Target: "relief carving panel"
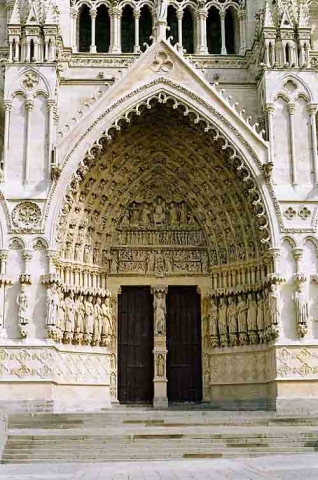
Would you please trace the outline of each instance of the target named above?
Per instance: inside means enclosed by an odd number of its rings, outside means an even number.
[[[61,384],[66,383],[80,384],[82,383],[105,384],[109,384],[109,371],[111,364],[111,355],[99,353],[94,354],[77,352],[67,352],[59,351],[53,348],[45,347],[47,348],[26,348],[22,349],[10,348],[4,348],[0,349],[0,381],[17,381],[21,380],[44,381],[42,380],[53,381]]]

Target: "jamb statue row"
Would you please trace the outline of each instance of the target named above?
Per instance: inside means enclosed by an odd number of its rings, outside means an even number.
[[[109,347],[115,334],[114,329],[114,324],[113,309],[109,292],[107,292],[104,299],[99,295],[84,295],[80,293],[76,295],[71,291],[67,294],[63,292],[61,288],[53,284],[48,287],[47,296],[47,320],[48,336],[57,342],[61,342],[65,344],[100,346]]]
[[[256,293],[251,292],[246,294],[234,294],[217,298],[211,296],[209,300],[210,302],[208,313],[204,318],[203,329],[204,338],[206,346],[212,346],[213,348],[263,343],[276,339],[279,335],[280,327],[280,298],[278,288],[273,283],[270,287]]]

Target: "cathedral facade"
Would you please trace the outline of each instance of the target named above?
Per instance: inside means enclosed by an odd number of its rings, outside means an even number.
[[[297,412],[318,411],[318,168],[317,145],[318,76],[318,2],[312,0],[8,0],[0,5],[1,94],[0,245],[0,407],[8,410],[55,411],[97,410],[121,403],[148,403],[165,408],[170,403],[196,402],[223,409],[268,409]]]

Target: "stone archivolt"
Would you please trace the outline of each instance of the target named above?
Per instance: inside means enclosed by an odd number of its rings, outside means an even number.
[[[151,113],[144,112],[141,118],[134,119],[133,127],[121,126],[122,133],[114,135],[113,142],[106,146],[107,138],[102,138],[82,162],[72,179],[59,220],[57,236],[60,252],[56,267],[63,281],[71,284],[84,285],[85,275],[97,277],[86,281],[88,287],[105,288],[106,275],[144,275],[148,274],[165,275],[206,275],[226,271],[226,284],[217,286],[236,286],[240,276],[229,275],[230,266],[239,272],[244,265],[250,272],[250,282],[260,280],[266,275],[264,253],[269,241],[266,215],[256,186],[242,160],[232,153],[229,157],[225,154],[229,146],[219,139],[219,135],[205,135],[197,125],[193,125],[176,111],[158,104]]]

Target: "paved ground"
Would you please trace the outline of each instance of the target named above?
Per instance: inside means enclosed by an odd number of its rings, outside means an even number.
[[[0,480],[7,480],[318,480],[318,453],[312,454],[289,456],[274,456],[249,459],[226,459],[183,461],[136,463],[95,464],[91,465],[73,464],[6,465],[0,466]]]

